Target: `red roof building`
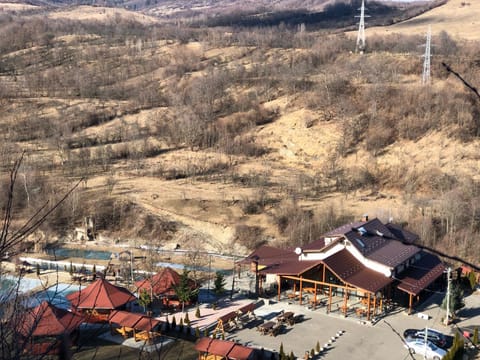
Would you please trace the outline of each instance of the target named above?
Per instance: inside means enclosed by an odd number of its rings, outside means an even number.
[[[102,278],[100,278],[85,288],[81,290],[68,295],[66,297],[71,303],[72,307],[76,310],[81,311],[85,316],[86,322],[107,322],[111,310],[120,309],[125,308],[126,304],[137,299],[128,289],[113,284]]]
[[[163,270],[156,274],[151,278],[138,281],[135,284],[139,292],[143,289],[152,294],[156,296],[167,295],[174,295],[175,291],[174,289],[180,282],[180,275],[176,271],[169,267],[163,268]]]
[[[222,340],[209,338],[208,336],[203,338],[199,339],[194,348],[199,352],[199,360],[207,359],[215,359],[222,360],[220,359],[233,360],[252,360],[256,359],[256,353],[254,349],[249,347],[243,346],[231,341]]]
[[[302,303],[303,291],[308,290],[313,296],[313,305],[317,305],[317,293],[322,292],[328,296],[328,311],[330,311],[333,293],[344,296],[343,312],[346,317],[349,296],[354,293],[356,297],[364,297],[363,303],[368,304],[367,309],[358,312],[367,315],[367,320],[381,308],[384,301],[389,300],[392,292],[397,289],[409,298],[408,303],[409,311],[412,311],[413,297],[418,297],[427,288],[436,282],[441,276],[445,267],[437,256],[423,251],[414,244],[418,236],[394,224],[384,224],[378,219],[365,220],[347,224],[329,232],[319,239],[293,251],[288,249],[277,249],[266,246],[260,247],[241,262],[254,262],[256,266],[251,270],[256,272],[260,288],[263,284],[277,287],[279,299],[282,286],[293,281],[293,291],[289,298],[298,300]]]
[[[84,320],[80,315],[57,307],[45,301],[38,306],[25,312],[16,330],[25,344],[26,351],[33,354],[55,354],[59,352],[62,346],[65,347],[70,345],[72,339],[71,334],[75,332]]]

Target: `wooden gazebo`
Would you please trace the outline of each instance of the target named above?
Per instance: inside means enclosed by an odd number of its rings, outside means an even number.
[[[153,298],[162,299],[164,306],[179,306],[181,302],[177,299],[176,294],[175,287],[179,285],[181,281],[181,275],[171,268],[166,266],[163,270],[149,278],[135,282],[138,294],[145,290]],[[188,282],[190,289],[194,289],[198,286],[193,280],[189,280]]]
[[[161,335],[158,328],[161,321],[146,315],[124,311],[118,311],[116,310],[111,313],[109,317],[110,328],[112,333],[118,333],[127,338],[131,334],[136,341],[142,340],[150,342]],[[112,325],[114,324],[118,325],[115,327]]]
[[[78,327],[84,320],[82,316],[64,309],[59,308],[45,301],[38,306],[25,312],[20,321],[16,330],[19,335],[20,341],[23,342],[25,351],[30,354],[37,355],[57,354],[68,349],[74,343]]]
[[[149,278],[142,280],[136,282],[135,285],[138,292],[145,290],[152,296],[167,296],[176,294],[174,289],[180,282],[180,274],[168,266],[161,271]]]
[[[101,322],[107,322],[110,314],[114,310],[122,310],[126,308],[126,305],[137,298],[127,289],[113,284],[102,278],[100,278],[84,289],[74,293],[67,295],[67,299],[71,302],[72,308],[81,313],[84,314],[86,322],[94,323]]]
[[[194,347],[198,352],[198,360],[256,360],[257,355],[254,349],[249,347],[243,346],[234,342],[225,340],[215,339],[205,337],[199,339]]]

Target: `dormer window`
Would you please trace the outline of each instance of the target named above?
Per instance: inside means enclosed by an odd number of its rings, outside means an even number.
[[[360,227],[357,229],[360,235],[362,236],[366,234],[367,232],[367,231],[364,227]]]
[[[361,248],[365,248],[366,245],[365,244],[361,239],[357,238],[355,238],[356,241]]]

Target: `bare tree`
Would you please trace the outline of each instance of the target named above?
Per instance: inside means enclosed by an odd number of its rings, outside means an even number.
[[[0,240],[0,259],[8,258],[19,252],[23,241],[43,224],[49,215],[57,209],[78,186],[80,181],[75,184],[71,189],[67,191],[63,197],[55,203],[51,205],[47,202],[38,208],[30,218],[17,228],[13,229],[14,190],[18,177],[24,155],[14,162],[10,172],[9,185],[7,193],[7,198],[1,227]],[[26,358],[23,353],[25,342],[31,334],[24,334],[23,341],[18,341],[18,332],[21,325],[28,310],[26,299],[27,295],[23,295],[20,290],[20,277],[18,281],[13,281],[13,284],[4,292],[0,293],[0,359],[13,359]],[[5,282],[5,278],[0,273],[0,279]]]

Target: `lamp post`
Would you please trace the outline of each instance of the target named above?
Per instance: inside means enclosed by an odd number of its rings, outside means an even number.
[[[256,256],[252,257],[253,263],[255,267],[255,296],[258,297],[259,295],[259,285],[258,268],[258,263],[259,257],[255,255]]]
[[[451,280],[451,268],[450,266],[447,270],[447,281],[446,308],[446,312],[445,325],[449,325],[450,310],[450,306]]]

